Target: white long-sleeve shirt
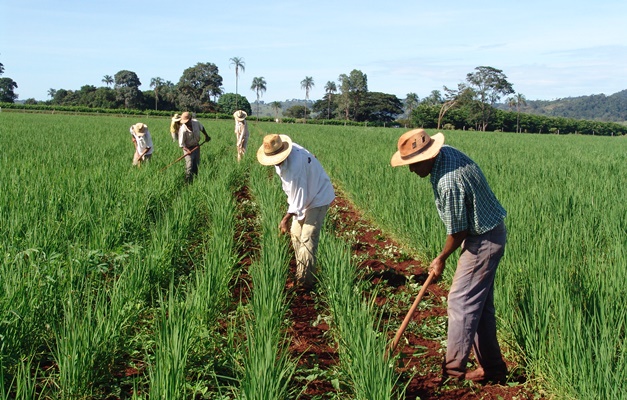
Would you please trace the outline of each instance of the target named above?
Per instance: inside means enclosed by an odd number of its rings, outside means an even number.
[[[149,147],[149,149],[146,155],[151,155],[153,152],[153,144],[151,136],[148,128],[143,136],[139,136],[133,131],[133,127],[131,127],[130,132],[134,138],[136,146],[136,150],[138,154],[142,155],[145,150]]]
[[[280,176],[282,183],[282,188],[287,195],[288,209],[287,213],[294,214],[298,220],[303,220],[308,209],[314,208],[330,204],[334,200],[335,196],[334,190],[330,180],[319,161],[307,150],[294,142],[292,149],[286,160],[280,165],[275,166],[276,172]]]

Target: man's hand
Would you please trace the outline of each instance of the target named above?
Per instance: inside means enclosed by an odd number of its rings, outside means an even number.
[[[290,230],[289,224],[292,217],[292,214],[287,213],[280,222],[279,224],[279,228],[280,234],[285,234],[289,232]]]
[[[429,273],[433,273],[434,275],[434,280],[437,281],[442,275],[445,268],[446,260],[439,257],[436,257],[431,263],[429,267]]]

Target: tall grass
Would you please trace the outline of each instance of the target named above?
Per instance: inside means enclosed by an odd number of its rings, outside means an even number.
[[[320,247],[321,281],[324,297],[331,313],[333,329],[340,357],[340,367],[348,378],[347,387],[351,388],[355,398],[365,400],[403,398],[403,391],[396,388],[398,377],[394,370],[394,362],[388,359],[386,350],[388,346],[387,336],[381,332],[387,329],[381,325],[381,312],[374,303],[375,293],[369,298],[364,298],[358,282],[359,276],[348,245],[328,234],[323,233]]]
[[[250,299],[252,318],[246,321],[246,347],[244,357],[244,370],[242,374],[240,389],[242,398],[249,400],[271,398],[276,399],[291,398],[289,383],[295,369],[295,363],[290,359],[288,349],[289,342],[285,335],[284,320],[288,309],[288,305],[284,289],[286,284],[289,258],[288,250],[289,242],[278,234],[278,223],[282,217],[285,197],[275,176],[268,178],[268,170],[257,165],[251,170],[250,189],[259,206],[262,229],[260,254],[251,267],[249,272],[252,280],[252,298]]]

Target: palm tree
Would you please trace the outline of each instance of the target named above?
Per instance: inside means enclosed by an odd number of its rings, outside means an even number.
[[[257,100],[257,118],[258,120],[259,108],[259,101],[260,97],[266,90],[266,82],[264,78],[262,77],[255,77],[252,82],[251,89],[252,90],[256,92]]]
[[[236,111],[238,108],[238,103],[237,105],[238,99],[238,85],[239,69],[241,69],[243,73],[244,71],[245,73],[245,63],[242,57],[233,57],[231,59],[230,57],[231,64],[229,65],[233,65],[235,66],[236,78]]]
[[[334,81],[328,81],[326,85],[325,86],[325,92],[327,93],[328,99],[328,119],[330,119],[330,114],[331,98],[332,94],[336,93],[337,91],[337,87]]]
[[[417,106],[419,102],[419,98],[417,94],[413,92],[411,92],[407,94],[405,101],[405,105],[407,109],[407,119],[411,121],[411,116],[413,109]]]
[[[51,88],[48,90],[48,94],[52,99],[56,95],[57,91],[56,89]]]
[[[114,81],[113,77],[109,75],[105,75],[102,80],[102,82],[106,84],[108,88],[112,83],[113,85]]]
[[[517,120],[516,133],[520,133],[519,122],[520,113],[520,109],[521,105],[527,106],[525,105],[527,105],[525,96],[521,93],[517,93],[516,96],[510,97],[508,100],[508,104],[510,108],[515,106],[517,111]]]
[[[306,121],[307,113],[307,102],[309,98],[309,92],[311,88],[315,86],[313,78],[311,77],[306,76],[300,83],[301,83],[301,89],[304,89],[306,92],[305,113],[305,119]]]
[[[162,78],[158,77],[154,78],[151,78],[150,87],[154,88],[155,98],[155,110],[157,110],[158,98],[158,94],[159,88],[163,86],[165,82]]]
[[[271,103],[272,110],[273,109],[275,112],[275,120],[278,120],[278,110],[281,109],[282,105],[281,102],[277,101],[275,101]]]

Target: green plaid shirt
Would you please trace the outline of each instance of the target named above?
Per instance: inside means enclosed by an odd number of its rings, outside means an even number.
[[[444,223],[448,235],[466,230],[472,235],[479,235],[489,231],[498,225],[504,220],[506,213],[489,186],[487,181],[478,165],[462,152],[452,147],[444,145],[440,151],[433,166],[430,177],[434,192],[436,206],[440,217]]]

